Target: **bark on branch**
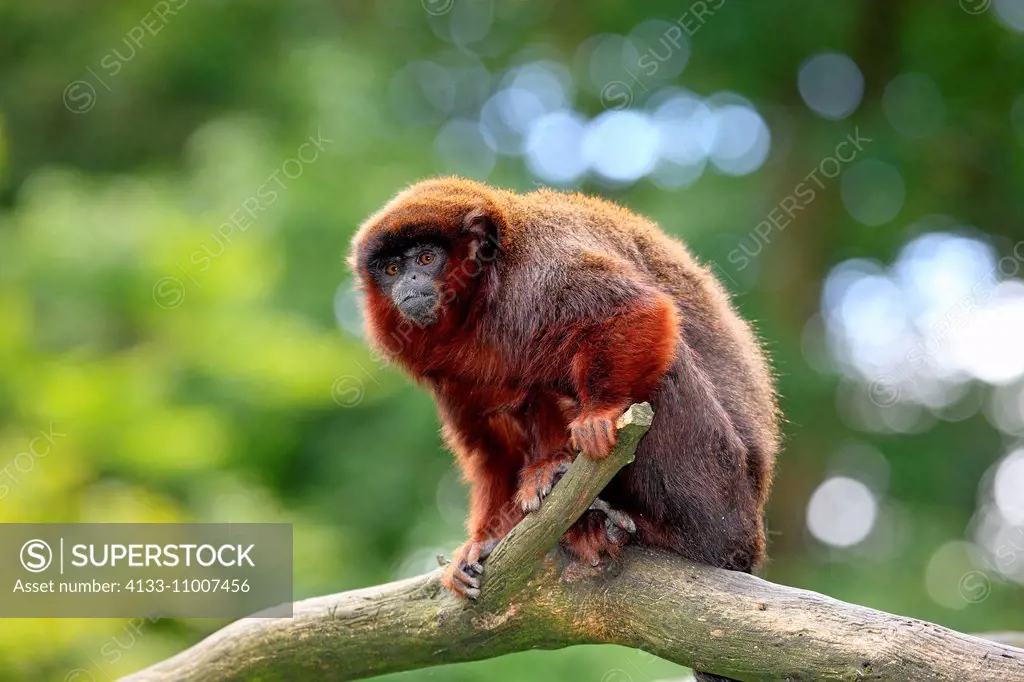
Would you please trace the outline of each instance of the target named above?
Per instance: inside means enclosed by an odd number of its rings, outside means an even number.
[[[634,404],[619,421],[618,444],[610,458],[598,463],[580,456],[539,511],[529,516],[502,541],[487,562],[480,599],[475,604],[457,600],[439,586],[440,570],[404,581],[297,602],[291,619],[240,619],[187,650],[125,679],[136,682],[208,682],[232,680],[350,680],[442,664],[483,659],[535,648],[554,649],[577,644],[612,643],[641,649],[674,662],[739,680],[913,680],[917,682],[1024,681],[1024,651],[922,621],[848,604],[813,592],[781,586],[747,575],[691,564],[676,556],[628,546],[617,564],[595,575],[568,567],[563,558],[547,553],[620,468],[632,460],[636,445],[652,421],[650,406]]]

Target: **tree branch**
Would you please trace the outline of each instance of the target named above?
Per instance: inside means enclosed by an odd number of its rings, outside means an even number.
[[[458,600],[440,586],[440,570],[404,581],[296,602],[293,619],[245,619],[233,623],[180,654],[125,679],[136,682],[218,682],[230,680],[351,680],[435,665],[483,659],[535,648],[553,649],[578,644],[611,643],[642,649],[677,663],[741,680],[898,680],[966,682],[1024,680],[1024,651],[923,622],[841,602],[812,592],[776,585],[750,575],[691,564],[676,556],[638,547],[626,547],[620,561],[603,571],[588,573],[547,552],[621,467],[632,460],[637,443],[652,422],[648,405],[633,405],[620,420],[617,447],[602,463],[579,457],[539,511],[527,517],[498,546],[486,564],[481,595],[476,604]]]
[[[527,581],[539,562],[571,526],[587,509],[620,469],[633,461],[638,443],[653,422],[653,411],[648,403],[631,405],[617,422],[616,445],[609,457],[601,461],[595,461],[585,457],[578,457],[552,493],[545,500],[539,511],[529,515],[509,532],[487,560],[486,574],[478,601],[481,606],[500,608]]]
[[[978,633],[975,635],[981,638],[1013,647],[1024,648],[1024,632],[1007,632],[996,632]]]

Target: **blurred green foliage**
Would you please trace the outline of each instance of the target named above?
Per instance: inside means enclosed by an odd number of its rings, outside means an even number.
[[[576,48],[593,34],[626,33],[646,18],[676,19],[690,3],[498,1],[487,36],[468,45],[451,45],[445,18],[424,11],[438,3],[364,2],[65,3],[0,3],[0,466],[8,465],[40,431],[66,433],[26,471],[10,469],[0,522],[141,521],[283,521],[295,524],[295,598],[372,584],[427,570],[435,553],[461,542],[464,492],[438,434],[430,397],[391,368],[379,366],[357,336],[340,329],[335,318],[352,319],[344,254],[355,227],[393,193],[418,178],[453,171],[434,154],[438,121],[418,124],[393,106],[392,76],[411,60],[453,60],[461,51],[478,55],[495,80],[526,51],[544,49],[572,68]],[[788,424],[770,512],[771,549],[766,578],[969,631],[1024,628],[1024,590],[993,578],[992,598],[951,608],[930,598],[924,573],[937,547],[965,536],[985,473],[1011,443],[978,414],[912,434],[884,436],[858,432],[843,417],[838,378],[810,361],[806,331],[830,266],[852,256],[891,261],[920,216],[945,212],[979,228],[1003,251],[1024,235],[1024,136],[1016,136],[1010,111],[1024,89],[1024,39],[987,12],[971,14],[952,1],[726,2],[690,40],[690,63],[672,82],[702,93],[735,90],[758,106],[772,130],[772,152],[764,168],[740,178],[708,172],[692,187],[669,192],[646,180],[618,189],[591,180],[584,184],[656,219],[706,260],[719,262],[855,126],[873,140],[867,154],[900,168],[907,198],[896,220],[875,228],[859,224],[845,212],[835,185],[766,247],[757,265],[730,283],[774,355]],[[224,623],[206,620],[153,622],[133,637],[119,620],[0,620],[0,680],[59,680],[78,667],[102,681],[175,653]],[[884,454],[890,467],[886,503],[899,518],[897,550],[830,553],[807,536],[806,501],[825,475],[828,457],[849,442],[868,443]],[[583,647],[405,674],[405,679],[652,680],[682,673],[677,667],[622,648]],[[801,102],[796,73],[806,58],[825,49],[850,54],[864,74],[865,98],[853,116],[840,122],[818,118]],[[941,130],[919,140],[898,134],[886,120],[880,102],[885,83],[904,71],[928,73],[945,96],[946,118]],[[322,141],[259,208],[226,238],[223,229],[311,137]],[[500,157],[488,181],[526,191],[536,184],[518,157]],[[575,106],[592,117],[602,110],[599,95],[581,88]],[[160,29],[133,45],[124,39],[145,19]],[[115,638],[121,656],[99,654]]]

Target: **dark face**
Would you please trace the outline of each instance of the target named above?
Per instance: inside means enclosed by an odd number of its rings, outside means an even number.
[[[431,324],[437,320],[436,307],[440,297],[440,278],[447,260],[447,253],[436,244],[424,243],[410,247],[399,253],[382,257],[376,261],[371,270],[382,291],[389,296],[403,316],[423,326]]]

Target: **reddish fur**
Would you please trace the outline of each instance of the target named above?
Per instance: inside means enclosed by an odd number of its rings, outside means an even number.
[[[603,515],[597,512],[587,511],[581,519],[568,530],[561,540],[561,544],[568,549],[578,560],[590,565],[597,565],[604,554],[613,558],[617,557],[620,549],[627,536],[623,532],[621,541],[612,541],[608,536],[605,526],[605,519]]]
[[[571,463],[572,459],[569,453],[565,453],[527,465],[519,472],[519,481],[515,501],[521,508],[529,504],[543,499],[556,482],[558,467],[562,464]]]
[[[369,336],[380,349],[433,391],[447,440],[472,490],[468,528],[471,542],[504,534],[523,517],[515,496],[523,468],[545,466],[576,444],[592,457],[604,457],[614,443],[606,428],[631,402],[650,400],[655,406],[655,423],[638,450],[636,462],[615,478],[601,496],[635,517],[641,542],[669,548],[697,561],[748,571],[764,556],[762,513],[778,438],[774,394],[764,357],[749,328],[735,314],[719,284],[678,244],[645,219],[602,199],[545,191],[522,196],[461,179],[447,178],[421,182],[398,195],[359,229],[350,260],[364,287]],[[369,276],[369,262],[383,246],[441,239],[449,252],[437,322],[423,328],[405,320]],[[581,559],[618,548],[604,540],[597,513],[590,512],[563,539]]]

